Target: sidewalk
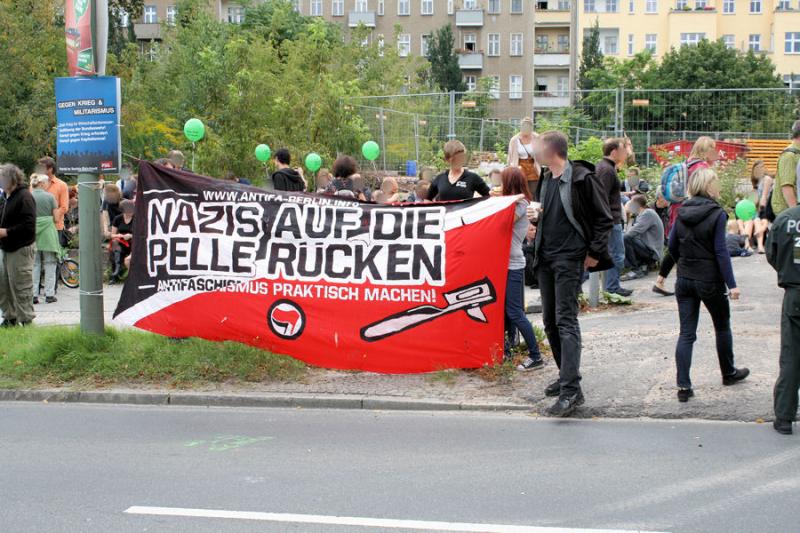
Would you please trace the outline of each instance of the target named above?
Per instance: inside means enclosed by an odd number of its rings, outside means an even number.
[[[694,355],[692,374],[696,395],[688,404],[678,404],[675,393],[674,347],[678,332],[678,316],[674,298],[663,298],[650,291],[655,275],[625,285],[635,290],[633,306],[620,306],[581,314],[584,346],[582,368],[586,405],[580,409],[580,416],[680,418],[696,418],[751,421],[771,418],[773,384],[776,376],[779,347],[779,321],[782,293],[775,285],[775,275],[763,256],[734,259],[734,269],[743,294],[741,301],[731,303],[737,365],[750,367],[751,375],[744,383],[733,387],[722,387],[716,356],[712,323],[706,312],[702,313]],[[304,382],[224,385],[185,392],[135,388],[105,389],[115,393],[158,393],[156,403],[179,403],[190,401],[203,404],[236,403],[325,406],[321,399],[329,398],[329,405],[383,408],[432,408],[465,409],[471,406],[497,409],[507,407],[526,408],[535,413],[542,412],[553,401],[543,395],[543,388],[557,377],[557,369],[551,358],[545,369],[532,373],[515,373],[509,381],[488,382],[473,372],[450,371],[419,375],[390,375],[310,369]],[[78,291],[61,288],[57,304],[37,306],[38,324],[78,324]],[[106,287],[105,306],[108,323],[121,287]],[[541,327],[541,315],[530,315],[532,321]],[[535,291],[530,291],[526,299],[537,298]]]

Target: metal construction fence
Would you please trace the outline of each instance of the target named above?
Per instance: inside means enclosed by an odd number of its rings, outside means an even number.
[[[792,123],[800,117],[800,91],[780,88],[673,90],[669,89],[621,89],[583,91],[521,91],[515,92],[481,91],[358,97],[345,100],[346,109],[359,116],[372,136],[381,146],[381,155],[375,166],[403,173],[408,169],[441,166],[441,148],[448,139],[459,139],[472,152],[499,152],[499,157],[504,157],[510,139],[518,130],[519,121],[526,116],[533,116],[536,130],[557,129],[565,132],[575,144],[587,138],[627,135],[633,140],[638,160],[645,164],[651,164],[650,146],[708,135],[720,140],[787,139]]]

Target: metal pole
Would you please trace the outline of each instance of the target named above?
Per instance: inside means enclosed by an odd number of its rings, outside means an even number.
[[[651,134],[650,130],[647,131],[646,140],[647,148],[645,154],[646,152],[646,165],[650,167],[650,154],[649,149],[651,145]]]
[[[99,207],[101,203],[97,176],[92,174],[78,174],[79,203],[79,220],[81,220],[81,231],[79,247],[79,253],[80,271],[79,275],[80,289],[79,297],[80,313],[80,325],[82,333],[104,335],[103,290],[103,276],[101,246],[102,239]]]
[[[589,294],[589,307],[597,307],[599,304],[600,282],[600,276],[599,272],[592,272],[589,279],[590,283]]]
[[[381,107],[379,111],[380,127],[381,148],[382,162],[383,171],[386,172],[386,162],[385,139],[385,131],[384,122],[385,118],[384,113],[384,109]]]
[[[415,153],[415,160],[419,165],[419,117],[416,113],[413,117],[414,125],[414,131]]]
[[[620,130],[617,133],[618,138],[625,130],[624,122],[625,102],[625,87],[621,88],[620,101],[620,108],[619,110],[620,122],[619,126]]]
[[[194,174],[195,170],[195,158],[196,144],[193,140],[192,145],[192,171]]]
[[[483,153],[484,147],[484,124],[485,120],[481,119],[480,128],[479,147],[479,151]]]
[[[449,114],[448,135],[448,139],[451,140],[456,137],[455,128],[455,91],[450,90],[449,95]]]

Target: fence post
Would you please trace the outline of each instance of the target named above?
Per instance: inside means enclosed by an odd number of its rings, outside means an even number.
[[[452,140],[456,137],[455,128],[455,91],[451,90],[449,93],[449,113],[448,136],[448,140]]]
[[[385,137],[385,128],[384,123],[385,119],[384,110],[382,107],[379,109],[380,131],[381,149],[382,163],[383,171],[386,172],[386,160]]]
[[[480,128],[479,147],[479,151],[483,153],[484,147],[484,126],[485,120],[481,119]]]
[[[414,131],[415,153],[415,160],[419,166],[419,115],[415,114],[413,117],[414,123]]]
[[[651,145],[651,134],[650,130],[648,130],[646,136],[646,140],[647,148],[645,154],[646,152],[646,162],[647,166],[650,166],[650,154],[649,149]]]
[[[619,130],[616,134],[617,137],[621,136],[625,130],[624,121],[625,93],[625,89],[623,86],[620,93],[619,122]]]
[[[599,306],[600,282],[600,272],[591,272],[589,278],[590,284],[588,301],[589,299],[589,306],[593,308]]]

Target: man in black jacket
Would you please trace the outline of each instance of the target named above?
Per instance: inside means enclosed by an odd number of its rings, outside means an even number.
[[[628,160],[628,149],[625,139],[619,138],[612,138],[605,141],[602,148],[604,157],[596,164],[595,174],[598,181],[604,188],[608,198],[608,204],[613,220],[613,226],[609,238],[609,252],[614,264],[606,273],[605,291],[627,297],[631,295],[633,291],[620,287],[620,277],[625,265],[625,253],[622,210],[621,185],[617,170]]]
[[[544,326],[556,362],[560,371],[559,379],[545,389],[545,396],[559,396],[548,412],[552,416],[568,416],[585,401],[580,385],[581,332],[579,327],[577,294],[584,270],[597,271],[607,270],[613,264],[608,252],[608,239],[613,223],[605,190],[594,175],[594,165],[583,161],[568,161],[567,156],[568,142],[566,136],[559,132],[551,131],[543,134],[538,140],[541,165],[548,167],[543,171],[535,197],[541,204],[541,213],[532,212],[537,225],[536,242],[536,263],[541,294]]]
[[[19,168],[11,164],[2,164],[0,168],[0,186],[5,194],[6,200],[0,215],[0,310],[3,314],[2,327],[30,324],[34,317],[33,302],[33,269],[35,254],[36,222],[36,209],[35,202],[25,183],[25,176]]]
[[[280,149],[276,151],[274,159],[278,170],[272,175],[272,179],[275,190],[282,191],[303,191],[306,187],[306,183],[304,177],[296,170],[290,167],[291,157],[288,149]]]

